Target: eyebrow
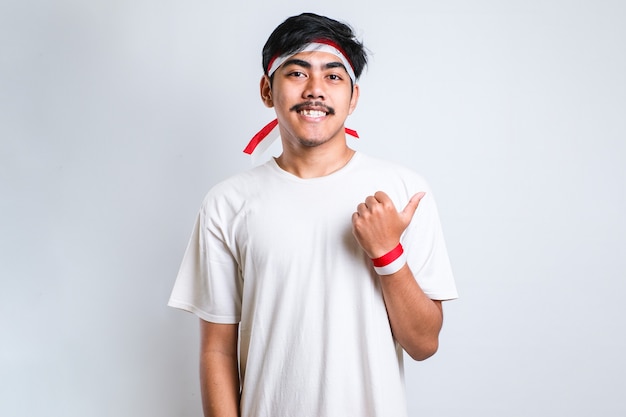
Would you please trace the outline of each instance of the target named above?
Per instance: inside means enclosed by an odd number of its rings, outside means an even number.
[[[312,68],[312,64],[307,61],[299,59],[291,59],[284,62],[282,66],[286,68],[291,65],[295,65],[300,66],[307,69]],[[322,68],[326,69],[341,68],[348,72],[344,64],[340,62],[333,61],[325,64]]]

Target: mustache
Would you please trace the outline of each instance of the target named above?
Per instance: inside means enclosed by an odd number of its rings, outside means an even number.
[[[316,102],[308,101],[310,102],[306,102],[294,105],[288,110],[298,112],[305,108],[309,107],[313,107],[317,108],[322,109],[327,113],[330,115],[334,115],[335,114],[335,110],[331,107],[328,106],[321,102]]]

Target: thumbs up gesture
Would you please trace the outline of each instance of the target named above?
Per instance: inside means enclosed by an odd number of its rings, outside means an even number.
[[[412,197],[402,211],[398,212],[389,196],[382,191],[378,191],[373,196],[369,196],[357,206],[357,210],[352,216],[353,233],[357,241],[370,258],[374,259],[384,255],[394,248],[400,241],[400,237],[411,221],[419,204],[425,193],[421,191]]]

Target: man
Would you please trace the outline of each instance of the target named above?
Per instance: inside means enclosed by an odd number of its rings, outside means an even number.
[[[357,80],[367,62],[365,50],[347,25],[319,15],[304,14],[289,18],[275,29],[263,49],[264,74],[259,89],[264,104],[275,109],[277,119],[255,137],[246,151],[250,153],[258,143],[266,144],[269,131],[280,132],[283,150],[278,158],[215,185],[205,198],[168,305],[195,313],[201,320],[201,387],[205,416],[282,417],[389,417],[406,416],[402,361],[403,348],[413,359],[423,360],[436,352],[443,319],[441,301],[457,297],[435,205],[424,179],[408,170],[349,149],[345,134],[356,134],[343,124],[356,107],[359,96]]]

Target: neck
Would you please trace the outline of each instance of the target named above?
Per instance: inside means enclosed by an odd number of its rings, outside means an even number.
[[[300,178],[305,179],[321,177],[329,175],[345,166],[351,159],[355,151],[345,145],[340,149],[318,149],[323,147],[316,147],[295,152],[285,148],[282,154],[276,158],[277,164],[284,170]]]

